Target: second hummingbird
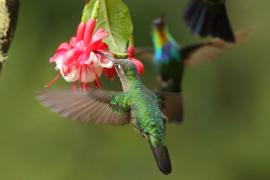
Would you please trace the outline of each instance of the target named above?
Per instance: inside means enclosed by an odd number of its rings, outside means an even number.
[[[137,54],[142,60],[146,59],[152,62],[158,74],[158,83],[160,87],[159,90],[169,92],[181,92],[182,88],[181,86],[183,77],[184,71],[186,67],[192,67],[199,64],[213,60],[220,55],[227,49],[235,46],[235,44],[227,43],[220,39],[214,39],[209,41],[193,44],[186,46],[182,46],[174,39],[169,30],[163,18],[158,18],[153,21],[152,28],[152,34],[153,48],[151,47],[138,49]],[[245,40],[250,34],[251,30],[247,29],[242,31],[236,32],[236,44]]]

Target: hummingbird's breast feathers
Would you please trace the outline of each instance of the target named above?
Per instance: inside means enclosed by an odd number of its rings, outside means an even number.
[[[171,59],[180,59],[179,54],[180,46],[174,39],[170,33],[167,27],[165,27],[161,29],[155,28],[154,27],[152,36],[154,47],[154,61],[160,63],[168,61]]]
[[[132,113],[132,122],[139,131],[145,136],[150,134],[151,136],[156,137],[162,143],[165,139],[165,117],[160,108],[160,106],[158,103],[156,95],[145,87],[145,86],[139,83],[133,83],[130,87],[130,89],[128,93],[130,94],[132,104],[131,105],[131,111],[136,113]]]

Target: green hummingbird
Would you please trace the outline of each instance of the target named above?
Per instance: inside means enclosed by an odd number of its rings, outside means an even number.
[[[184,20],[189,28],[194,35],[199,35],[203,37],[210,35],[214,37],[217,37],[231,43],[236,42],[236,38],[232,28],[231,25],[227,12],[225,2],[225,0],[191,0],[187,6],[184,12]]]
[[[17,22],[19,7],[19,0],[1,0],[0,3],[0,49],[0,71],[1,71],[6,58],[6,54],[7,54],[12,40],[15,32]]]
[[[60,114],[61,116],[84,122],[93,121],[97,123],[119,125],[132,124],[137,132],[143,136],[149,143],[157,164],[161,172],[168,175],[171,171],[171,163],[165,140],[166,125],[167,121],[178,121],[182,115],[181,95],[178,93],[156,93],[146,88],[139,77],[136,67],[130,60],[124,59],[117,59],[113,60],[116,71],[122,84],[123,92],[119,92],[104,90],[94,90],[87,92],[57,91],[58,90],[44,92],[39,95],[38,99],[47,107]]]
[[[137,49],[136,56],[143,60],[147,60],[151,62],[155,68],[158,75],[157,77],[160,91],[175,92],[181,92],[182,88],[181,86],[184,72],[187,67],[193,67],[200,64],[213,60],[222,54],[225,50],[233,47],[237,44],[245,40],[250,34],[252,30],[248,29],[242,31],[236,32],[236,44],[227,43],[220,39],[214,39],[206,42],[202,42],[193,44],[186,46],[182,46],[174,39],[169,30],[163,18],[158,18],[153,21],[152,30],[152,35],[153,47],[141,48]]]

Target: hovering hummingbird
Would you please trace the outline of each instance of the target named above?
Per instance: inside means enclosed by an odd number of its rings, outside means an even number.
[[[181,92],[181,87],[183,76],[184,71],[186,67],[192,67],[208,61],[210,61],[221,55],[223,51],[229,48],[234,47],[237,43],[241,42],[247,38],[251,31],[249,29],[242,31],[236,33],[236,44],[227,43],[222,40],[218,39],[214,39],[207,42],[203,42],[182,47],[180,44],[178,44],[169,31],[168,27],[167,27],[163,18],[158,18],[153,21],[152,34],[153,44],[154,48],[142,48],[137,50],[136,55],[142,59],[142,60],[147,59],[153,63],[156,68],[158,75],[158,79],[161,91],[174,92]]]
[[[165,128],[167,121],[179,120],[179,118],[174,119],[170,117],[181,116],[182,114],[181,94],[177,93],[155,93],[144,86],[138,74],[136,67],[130,60],[124,59],[117,59],[113,60],[116,71],[122,84],[123,92],[117,92],[105,90],[94,90],[87,92],[56,91],[48,91],[41,94],[38,98],[45,106],[60,114],[61,116],[84,122],[91,121],[103,124],[123,125],[131,123],[134,127],[149,143],[159,169],[165,174],[169,174],[171,171],[171,163],[168,151],[165,142]]]
[[[7,54],[12,40],[15,32],[17,22],[19,7],[19,0],[0,0],[0,18],[1,16],[0,25],[0,72],[2,68],[5,60],[6,58],[6,54]]]
[[[191,0],[187,6],[185,11],[184,12],[184,19],[187,25],[191,30],[192,34],[199,34],[199,35],[204,37],[209,35],[220,38],[228,42],[234,43],[237,40],[235,36],[232,28],[230,22],[227,12],[225,4],[225,0]]]

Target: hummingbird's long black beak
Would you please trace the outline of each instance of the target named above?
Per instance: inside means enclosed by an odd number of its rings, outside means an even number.
[[[96,53],[106,58],[111,61],[112,61],[112,62],[115,66],[115,63],[119,62],[119,59],[113,57],[105,53],[98,51],[93,51]]]
[[[109,55],[99,51],[93,51],[96,53],[112,61],[113,63],[115,60],[115,58]]]
[[[113,57],[105,53],[97,51],[94,52],[108,59],[109,60],[113,62],[111,63],[113,63],[115,67],[119,67],[118,64],[119,62],[120,64],[121,60]],[[124,79],[125,79],[125,74],[122,69],[123,68],[115,68],[118,75],[121,81]]]

